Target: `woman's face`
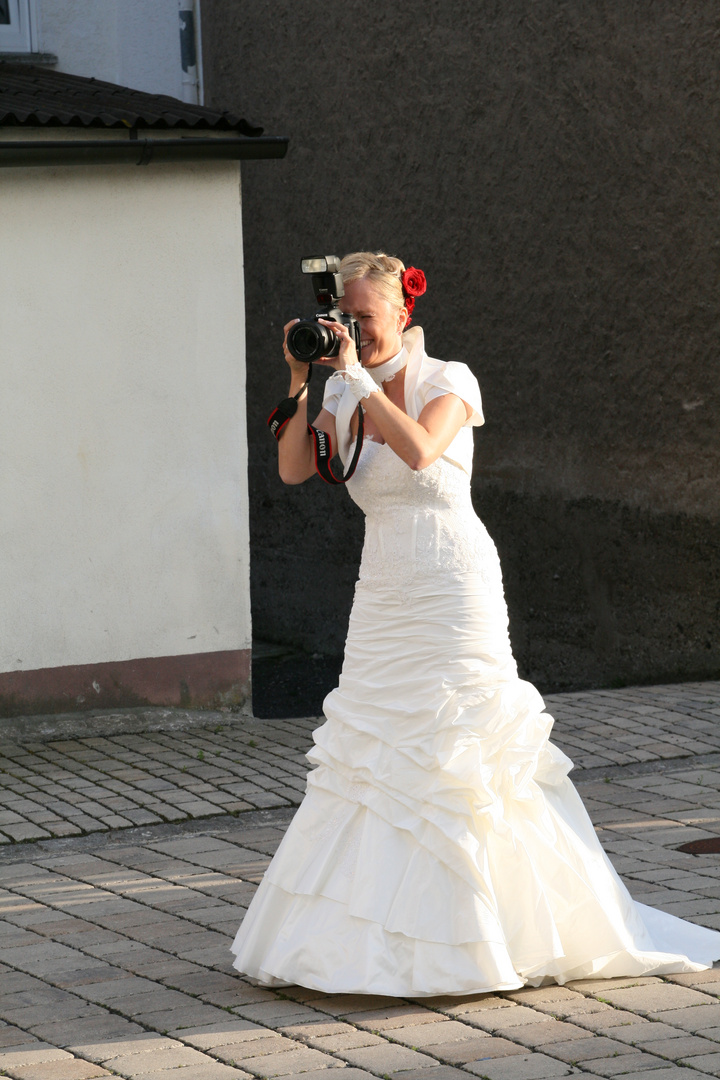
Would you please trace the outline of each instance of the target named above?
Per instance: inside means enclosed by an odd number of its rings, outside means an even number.
[[[401,333],[407,317],[407,313],[404,308],[400,309],[394,307],[378,293],[368,278],[362,278],[345,284],[345,294],[339,303],[343,312],[353,316],[359,323],[361,330],[361,361],[364,367],[376,366],[388,360],[398,353],[402,347]]]

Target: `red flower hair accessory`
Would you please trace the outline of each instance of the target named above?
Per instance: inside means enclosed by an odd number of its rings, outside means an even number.
[[[408,318],[405,326],[408,327],[411,321],[411,316],[414,309],[416,297],[422,295],[426,292],[427,286],[426,278],[423,271],[414,267],[409,267],[403,271],[400,277],[405,302],[405,306],[408,312]]]

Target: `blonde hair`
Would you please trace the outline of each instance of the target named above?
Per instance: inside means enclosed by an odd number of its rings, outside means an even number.
[[[342,260],[340,268],[344,284],[368,277],[377,292],[395,308],[402,309],[405,305],[401,276],[405,268],[401,260],[383,253],[355,252],[345,256]]]

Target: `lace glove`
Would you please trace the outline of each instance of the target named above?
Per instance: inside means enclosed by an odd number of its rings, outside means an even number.
[[[369,373],[356,361],[342,372],[342,376],[344,380],[357,400],[360,401],[375,392],[382,392],[380,386],[378,386]]]

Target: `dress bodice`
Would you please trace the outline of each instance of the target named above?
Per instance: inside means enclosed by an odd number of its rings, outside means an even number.
[[[495,546],[473,509],[470,492],[470,479],[465,470],[442,456],[425,469],[414,471],[386,444],[366,440],[355,474],[347,485],[350,495],[366,516],[366,531],[359,578],[360,586],[405,589],[414,585],[422,585],[436,578],[479,575],[488,585],[499,578],[500,572]]]

